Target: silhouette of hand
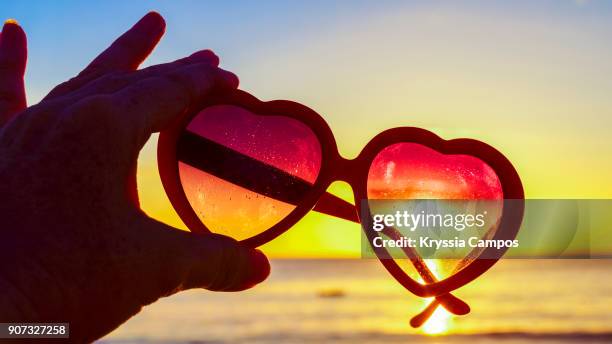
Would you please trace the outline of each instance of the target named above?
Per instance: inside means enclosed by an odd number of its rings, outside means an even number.
[[[6,22],[0,37],[0,179],[0,322],[70,322],[71,342],[88,342],[104,336],[158,298],[186,289],[199,287],[219,291],[237,291],[247,289],[264,280],[269,275],[269,262],[260,251],[243,246],[232,239],[218,235],[198,235],[175,229],[147,217],[138,207],[135,170],[138,153],[152,133],[160,130],[192,104],[201,101],[213,90],[236,88],[239,82],[236,76],[217,67],[219,60],[211,51],[202,51],[174,62],[136,70],[161,38],[165,29],[164,19],[158,13],[149,13],[101,54],[77,76],[54,88],[40,103],[27,108],[23,78],[26,61],[26,36],[17,23]]]

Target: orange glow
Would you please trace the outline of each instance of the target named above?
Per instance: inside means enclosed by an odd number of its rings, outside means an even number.
[[[287,216],[296,206],[291,205],[248,190],[180,162],[180,177],[183,183],[184,190],[190,204],[196,212],[201,221],[213,232],[230,236],[235,239],[242,240],[253,236],[267,230]]]
[[[474,157],[465,155],[444,155],[422,145],[413,143],[397,143],[382,150],[373,161],[368,176],[368,197],[375,199],[408,199],[431,198],[454,199],[502,199],[501,185],[495,172],[484,162]]]
[[[448,332],[450,324],[451,316],[449,312],[442,307],[438,307],[433,314],[427,321],[422,328],[423,333],[430,335],[442,335]]]

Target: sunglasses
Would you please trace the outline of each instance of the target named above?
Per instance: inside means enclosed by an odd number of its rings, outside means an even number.
[[[500,206],[500,216],[493,231],[488,234],[490,238],[501,240],[514,239],[518,232],[524,211],[522,183],[514,167],[500,152],[485,143],[470,139],[445,140],[424,129],[409,127],[402,127],[386,130],[372,139],[355,159],[349,160],[340,156],[331,130],[322,117],[308,107],[291,101],[279,100],[263,102],[240,89],[213,96],[187,112],[160,134],[158,144],[158,167],[164,188],[176,212],[191,231],[199,233],[217,233],[227,235],[252,247],[258,247],[272,240],[290,228],[311,210],[361,224],[370,244],[377,235],[397,239],[400,233],[391,227],[380,232],[372,230],[372,214],[368,206],[358,206],[360,201],[387,199],[462,199],[515,200]],[[405,288],[417,296],[434,298],[428,306],[410,321],[413,328],[422,325],[440,305],[457,316],[469,313],[469,305],[450,293],[484,274],[508,249],[485,248],[455,263],[451,275],[439,280],[425,261],[414,249],[404,248],[405,259],[393,259],[386,248],[372,247],[375,254],[391,275]],[[353,188],[354,204],[327,192],[328,185],[338,180],[347,182]],[[404,261],[412,265],[417,276],[411,275],[404,266]]]

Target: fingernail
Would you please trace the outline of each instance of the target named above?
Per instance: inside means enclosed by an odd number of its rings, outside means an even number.
[[[258,284],[262,282],[269,276],[270,272],[270,265],[268,260],[266,256],[258,249],[250,250],[250,260],[252,269],[251,274],[249,280],[250,284],[254,285]]]
[[[235,74],[225,70],[219,68],[219,72],[221,77],[228,85],[229,86],[233,88],[238,88],[239,84],[239,79]]]

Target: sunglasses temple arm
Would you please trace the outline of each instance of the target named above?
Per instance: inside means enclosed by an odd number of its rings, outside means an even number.
[[[412,318],[410,322],[411,326],[415,328],[419,327],[427,321],[432,315],[437,308],[437,307],[441,305],[440,301],[441,298],[448,298],[446,297],[456,298],[450,294],[445,294],[437,297],[433,300],[430,303],[423,311]],[[469,305],[465,304],[467,308],[464,314],[453,313],[457,315],[463,315],[469,313],[470,309],[469,310]],[[463,303],[463,301],[459,299],[451,302],[456,304]],[[444,305],[441,306],[445,307],[448,311],[448,308]]]
[[[467,303],[449,293],[436,296],[432,303],[425,310],[411,320],[411,326],[418,327],[424,323],[433,313],[437,306],[441,305],[450,312],[456,315],[464,315],[470,312],[470,308]],[[436,276],[430,270],[423,259],[411,248],[405,247],[403,250],[425,283],[429,284],[437,282]],[[400,237],[401,233],[392,227],[387,227],[382,233],[392,239],[396,239]]]
[[[320,198],[315,206],[313,210],[321,213],[339,218],[356,223],[360,223],[356,207],[352,204],[330,193],[326,192],[320,196]]]
[[[464,315],[470,312],[470,308],[467,303],[451,294],[447,293],[436,297],[422,312],[413,317],[410,321],[410,325],[415,328],[422,326],[433,314],[437,307],[441,305],[450,312],[456,315]],[[330,193],[324,193],[321,197],[313,210],[322,213],[344,219],[353,222],[360,223],[355,206],[348,202]],[[415,259],[411,258],[411,261],[424,280],[428,283],[432,283],[436,282],[436,278],[427,267],[422,259]],[[413,258],[415,255],[411,252],[406,253]],[[396,236],[391,233],[391,237]]]
[[[410,324],[413,328],[417,328],[423,325],[433,314],[436,309],[441,305],[450,312],[456,315],[463,315],[467,314],[466,312],[456,313],[448,309],[447,305],[455,303],[463,303],[467,307],[469,312],[469,306],[463,301],[457,298],[451,294],[445,294],[439,296],[432,300],[426,308],[410,320]],[[446,299],[445,303],[446,305],[442,305],[440,301],[442,298]]]
[[[441,305],[450,312],[456,315],[464,315],[470,312],[470,308],[467,303],[451,294],[447,293],[436,297],[422,312],[413,317],[410,321],[410,325],[415,328],[422,326],[433,314],[437,307]],[[313,210],[322,213],[340,218],[357,223],[360,223],[355,206],[352,204],[330,193],[324,193],[321,197]],[[422,259],[411,259],[413,264],[426,283],[432,283],[436,282],[436,278],[427,267]],[[413,258],[414,254],[406,252]],[[391,237],[396,236],[392,234]]]
[[[420,313],[415,316],[410,320],[410,324],[413,328],[417,328],[423,325],[433,314],[440,304],[435,298],[434,300],[430,302],[426,308]]]
[[[436,297],[423,311],[411,319],[410,323],[414,328],[419,327],[429,319],[437,307],[441,305],[450,312],[456,315],[464,315],[470,312],[470,308],[467,303],[451,294],[447,293]],[[354,205],[330,193],[324,193],[321,197],[313,210],[322,213],[340,218],[357,223],[360,223],[356,208]],[[436,282],[436,278],[422,259],[415,258],[414,252],[406,252],[409,257],[413,257],[411,261],[426,283],[432,283]],[[384,232],[391,237],[396,237],[398,233],[395,231],[392,233]]]

